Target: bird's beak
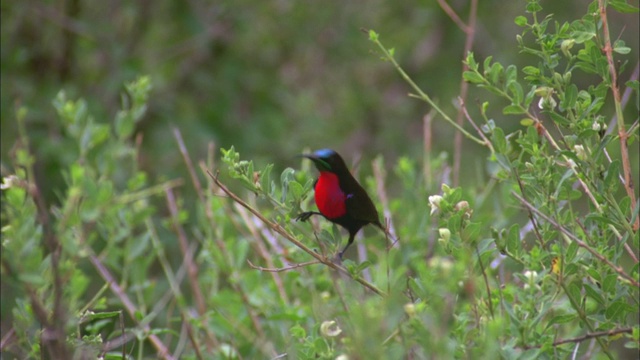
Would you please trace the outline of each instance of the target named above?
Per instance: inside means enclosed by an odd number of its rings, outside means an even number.
[[[296,156],[301,157],[307,158],[313,160],[319,158],[316,155],[312,154],[300,154]]]
[[[318,170],[322,171],[331,169],[330,165],[325,161],[315,154],[300,154],[299,157],[302,157],[310,159],[314,164]]]

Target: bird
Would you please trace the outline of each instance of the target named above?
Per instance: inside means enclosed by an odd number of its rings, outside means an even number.
[[[311,160],[319,172],[319,176],[314,184],[314,198],[319,212],[313,211],[302,212],[295,219],[299,221],[305,221],[314,215],[320,215],[332,222],[345,228],[349,234],[348,244],[338,254],[340,259],[353,242],[356,235],[361,228],[369,224],[376,226],[386,233],[384,226],[380,222],[378,212],[373,202],[367,193],[350,172],[342,157],[335,151],[331,149],[322,149],[309,154],[300,155]]]

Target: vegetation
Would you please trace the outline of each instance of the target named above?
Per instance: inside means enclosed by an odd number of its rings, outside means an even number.
[[[168,80],[152,73],[127,82],[117,112],[93,91],[76,84],[52,97],[56,120],[47,134],[36,127],[46,111],[3,89],[2,218],[2,356],[9,358],[323,359],[522,358],[637,358],[640,341],[639,303],[640,297],[638,178],[639,95],[637,41],[612,32],[613,20],[630,13],[637,18],[638,8],[620,0],[596,0],[581,10],[582,17],[568,20],[549,13],[538,0],[524,2],[514,22],[521,32],[506,47],[523,55],[524,64],[472,50],[479,17],[478,3],[470,1],[466,24],[446,2],[439,2],[443,13],[465,31],[460,93],[453,106],[441,104],[433,89],[425,89],[417,68],[406,66],[381,30],[365,28],[359,49],[368,41],[375,63],[344,64],[362,82],[374,68],[407,83],[415,110],[428,105],[418,142],[402,141],[401,133],[381,135],[393,125],[379,120],[364,124],[349,119],[367,117],[367,101],[374,102],[378,84],[359,90],[347,83],[339,95],[349,104],[322,106],[310,91],[297,97],[264,92],[272,70],[313,73],[319,69],[279,68],[274,59],[242,77],[244,83],[232,85],[245,55],[255,46],[264,46],[260,61],[285,57],[277,43],[289,43],[287,38],[241,28],[256,14],[255,24],[276,26],[258,15],[261,10],[280,13],[302,9],[282,9],[267,1],[242,14],[233,13],[209,30],[222,43],[210,50],[220,58],[222,87],[209,94],[222,108],[202,110],[214,120],[221,148],[197,135],[208,125],[190,123],[199,116],[177,90],[173,99],[161,98],[154,92]],[[324,146],[344,128],[378,129],[381,143],[392,141],[411,155],[381,155],[363,163],[361,180],[384,215],[389,234],[367,228],[340,264],[334,256],[347,239],[344,231],[319,218],[305,224],[293,221],[301,211],[312,209],[315,170],[308,162],[288,157],[289,167],[264,162],[270,155],[299,153],[318,130],[317,121],[339,113],[347,119],[322,128]],[[38,12],[64,24],[65,31],[84,33],[83,24],[55,17],[45,3],[37,3]],[[277,107],[286,103],[287,113],[309,118],[296,124],[279,121]],[[187,76],[189,66],[182,64],[180,82],[196,82],[204,68],[195,57],[195,76]],[[9,80],[24,95],[36,90],[26,75]],[[159,128],[148,123],[159,116],[190,120]],[[406,14],[388,10],[377,15],[395,24]],[[264,153],[252,161],[242,157],[244,147]],[[244,98],[225,98],[234,86],[247,91]],[[263,103],[258,114],[239,116],[258,101]],[[282,73],[290,82],[304,82],[300,74]],[[331,18],[333,5],[319,11],[318,18]],[[73,66],[92,67],[98,64],[74,62],[66,76],[72,79]],[[326,76],[353,80],[340,69]],[[300,139],[290,141],[291,131],[306,129]],[[2,5],[16,13],[27,10],[19,5]],[[45,78],[43,96],[56,83]],[[201,157],[189,149],[209,145]],[[8,148],[5,128],[16,135]],[[306,21],[300,14],[284,27]],[[136,37],[122,49],[136,50]],[[112,81],[101,76],[77,81]],[[335,89],[326,89],[320,98],[326,100]],[[7,69],[3,40],[3,80]],[[21,62],[14,47],[10,61]],[[238,32],[226,32],[224,26],[238,26]],[[118,71],[136,73],[135,65]],[[319,55],[311,43],[309,57]],[[231,44],[246,51],[230,52]],[[13,101],[12,113],[4,109]]]

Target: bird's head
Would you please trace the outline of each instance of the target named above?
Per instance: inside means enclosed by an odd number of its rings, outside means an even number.
[[[336,173],[349,172],[344,161],[338,153],[333,150],[329,149],[322,149],[316,151],[311,154],[302,154],[301,156],[305,157],[313,161],[314,164],[319,171],[326,171]]]

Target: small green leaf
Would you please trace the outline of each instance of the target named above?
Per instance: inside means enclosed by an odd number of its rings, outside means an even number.
[[[616,40],[613,46],[613,51],[617,53],[625,55],[630,53],[631,52],[631,48],[627,47],[624,41],[622,40]]]
[[[526,12],[531,13],[535,13],[541,11],[542,9],[541,5],[536,1],[529,1],[526,7]]]
[[[529,118],[525,118],[519,121],[522,126],[532,126],[534,124],[534,120],[533,120]]]
[[[586,282],[583,286],[585,290],[586,295],[593,299],[600,304],[604,306],[605,302],[604,298],[601,293],[601,290],[596,288],[591,284],[587,283]]]
[[[262,171],[260,175],[260,183],[262,190],[265,194],[270,194],[271,192],[271,186],[272,182],[271,179],[271,175],[270,175],[273,168],[273,164],[268,164]]]
[[[517,16],[514,21],[517,26],[523,27],[527,25],[527,18],[524,16]]]
[[[626,1],[620,0],[610,0],[608,3],[609,5],[619,12],[624,13],[638,13],[640,9],[639,8],[627,3]]]
[[[553,121],[557,124],[563,126],[568,126],[570,123],[570,121],[565,117],[555,112],[549,112],[549,114]]]
[[[579,281],[573,281],[567,288],[568,295],[576,302],[580,302],[581,296],[581,282]]]
[[[575,314],[564,314],[562,315],[554,316],[549,322],[546,327],[548,328],[553,325],[556,324],[562,324],[571,322],[578,316]]]
[[[618,278],[616,274],[611,274],[607,275],[602,283],[602,290],[610,294],[615,294],[616,292],[616,283],[617,285]]]
[[[289,186],[290,193],[294,200],[299,200],[302,196],[304,192],[303,186],[299,183],[295,181],[290,181]]]
[[[475,72],[469,71],[465,71],[463,74],[463,79],[468,82],[474,84],[481,84],[485,82],[485,79],[479,74]]]
[[[520,105],[511,104],[513,105],[509,105],[503,108],[503,115],[522,114],[526,112]]]
[[[571,84],[565,91],[564,96],[560,104],[561,107],[566,110],[571,109],[573,109],[576,105],[577,100],[578,96],[578,89],[576,85],[575,84]]]
[[[469,69],[475,72],[478,68],[478,65],[476,61],[475,60],[473,52],[468,52],[467,56],[465,60],[465,64],[469,67]]]
[[[513,97],[513,100],[512,100],[514,104],[521,104],[524,98],[524,93],[521,85],[516,81],[512,81],[507,86],[509,90]]]
[[[577,20],[572,23],[573,30],[571,33],[572,38],[579,44],[587,41],[595,37],[596,35],[595,23],[588,21]]]
[[[519,256],[521,248],[520,233],[520,226],[517,224],[513,224],[509,229],[507,235],[507,250],[512,254]]]
[[[492,137],[496,150],[499,153],[505,153],[507,149],[507,144],[506,139],[504,133],[502,129],[498,127],[496,127],[493,132]]]
[[[617,300],[610,305],[605,311],[606,318],[612,320],[623,319],[631,312],[636,311],[635,307],[633,307],[626,303],[621,300]]]
[[[569,263],[573,261],[577,253],[579,245],[574,241],[569,244],[565,256],[565,263]]]

